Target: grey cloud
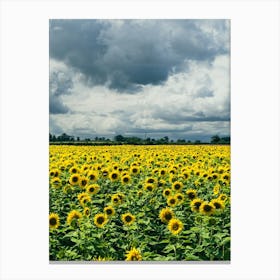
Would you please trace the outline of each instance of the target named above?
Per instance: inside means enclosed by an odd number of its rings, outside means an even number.
[[[50,114],[64,114],[68,112],[69,112],[69,108],[65,105],[63,103],[60,97],[58,96],[52,96],[50,99],[49,106],[49,110]]]
[[[68,65],[75,68],[86,76],[89,85],[106,85],[119,91],[128,91],[133,92],[141,89],[141,85],[154,84],[159,84],[166,80],[171,72],[181,71],[182,67],[186,67],[186,60],[212,61],[217,54],[229,53],[226,44],[229,34],[228,25],[225,20],[210,20],[212,30],[208,31],[202,26],[207,25],[207,21],[201,20],[124,20],[120,21],[112,20],[50,20],[50,57],[63,61]]]

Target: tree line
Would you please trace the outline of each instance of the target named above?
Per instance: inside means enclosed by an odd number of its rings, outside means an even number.
[[[216,135],[212,136],[210,142],[203,142],[199,140],[194,140],[194,141],[182,139],[177,139],[175,142],[172,138],[171,141],[167,135],[163,137],[158,139],[151,138],[149,137],[145,139],[139,138],[141,137],[131,136],[127,137],[122,135],[116,135],[113,140],[104,137],[86,138],[82,140],[80,137],[76,137],[68,135],[65,132],[58,136],[50,133],[49,136],[49,141],[52,145],[53,143],[60,144],[85,144],[91,145],[100,144],[117,145],[121,144],[144,145],[151,145],[174,144],[230,144],[230,136],[222,137]]]

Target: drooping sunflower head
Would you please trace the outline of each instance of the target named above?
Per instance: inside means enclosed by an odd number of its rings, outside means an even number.
[[[204,201],[198,198],[196,198],[192,200],[190,204],[191,208],[192,211],[195,212],[199,212],[200,207],[203,202]]]
[[[173,213],[172,209],[168,208],[165,208],[161,210],[159,216],[160,220],[165,223],[168,223],[173,217],[174,219],[174,211]]]
[[[106,215],[102,213],[98,213],[100,214],[96,214],[94,218],[94,223],[97,227],[101,228],[105,227],[104,226],[108,221],[108,219]]]
[[[174,235],[176,235],[180,233],[183,229],[183,227],[184,227],[182,222],[179,219],[173,218],[169,221],[168,226],[168,228],[170,232]]]
[[[126,184],[130,183],[131,179],[131,177],[127,174],[123,176],[122,176],[121,180],[122,184]]]
[[[124,260],[129,261],[141,261],[142,259],[141,253],[139,249],[138,251],[137,249],[133,247],[131,250],[126,253],[126,259]]]
[[[177,192],[180,192],[182,190],[183,186],[182,182],[178,181],[175,181],[172,185],[172,189]]]
[[[172,192],[170,188],[165,189],[163,191],[163,195],[166,197],[170,196]]]
[[[88,217],[90,215],[90,211],[89,207],[85,207],[83,212],[84,216]]]
[[[92,185],[88,185],[86,188],[87,193],[91,195],[94,195],[98,193],[100,189],[100,186],[97,184],[90,184]]]
[[[197,194],[196,190],[192,189],[190,189],[186,191],[186,196],[187,194],[188,199],[192,200],[196,198]]]
[[[77,210],[73,210],[69,212],[67,217],[67,221],[68,225],[73,226],[77,224],[78,222],[79,224],[79,219],[82,218],[82,214],[78,211]]]
[[[206,201],[202,203],[199,209],[199,212],[202,214],[210,216],[211,215],[215,212],[215,206],[210,202],[206,202]]]
[[[175,196],[169,196],[167,199],[167,204],[172,207],[176,206],[177,202],[177,200]]]
[[[112,206],[108,206],[104,208],[104,212],[106,216],[110,217],[114,215],[115,214],[115,210]]]
[[[219,199],[214,199],[212,200],[211,201],[211,202],[214,206],[216,210],[223,210],[225,208],[224,201]]]
[[[69,180],[70,184],[74,186],[79,184],[80,178],[79,174],[75,174],[71,175],[71,176]]]
[[[56,229],[58,228],[60,224],[60,220],[58,214],[54,213],[50,213],[49,216],[49,225],[50,229]]]
[[[133,224],[136,218],[135,217],[135,216],[130,213],[126,213],[122,215],[121,218],[123,222],[125,225],[129,225]]]

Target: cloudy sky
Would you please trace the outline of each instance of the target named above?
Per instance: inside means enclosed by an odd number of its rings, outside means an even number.
[[[77,137],[101,137],[112,138],[117,135],[158,138],[167,136],[171,139],[201,140],[208,141],[212,135],[230,136],[230,20],[50,20],[50,69],[49,84],[50,98],[50,133],[58,135],[64,132]]]

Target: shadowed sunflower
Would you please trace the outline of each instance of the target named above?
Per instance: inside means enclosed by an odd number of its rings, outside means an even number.
[[[112,206],[108,206],[104,208],[104,213],[109,217],[113,216],[115,214],[115,210]]]
[[[56,229],[58,228],[60,224],[60,220],[58,214],[54,213],[51,213],[49,216],[49,227],[52,229]]]
[[[111,200],[114,205],[118,205],[121,204],[121,200],[118,194],[114,194],[113,196],[112,194]]]
[[[173,218],[169,221],[168,226],[168,228],[170,232],[174,235],[176,235],[180,233],[183,229],[183,223],[178,219]]]
[[[218,198],[219,200],[226,201],[228,197],[227,196],[226,194],[220,194]]]
[[[85,207],[83,212],[84,216],[88,217],[90,215],[90,211],[89,207]]]
[[[96,214],[94,218],[94,223],[97,227],[101,228],[105,227],[104,226],[108,221],[108,219],[106,215],[102,213],[98,213],[100,214]]]
[[[126,259],[124,260],[129,261],[141,261],[142,259],[141,252],[135,248],[134,247],[129,251],[127,251],[126,255]]]
[[[74,225],[74,223],[78,223],[80,218],[82,218],[82,214],[78,211],[76,210],[72,210],[72,211],[68,213],[67,220],[68,225]]]
[[[200,207],[199,210],[200,213],[203,214],[207,215],[211,215],[215,212],[215,208],[213,204],[210,202],[203,202]]]
[[[51,186],[55,188],[60,188],[62,186],[62,182],[61,182],[60,178],[56,177],[55,178],[51,180]]]
[[[159,219],[160,218],[162,222],[167,223],[173,218],[174,218],[174,214],[172,210],[173,209],[165,208],[161,210],[159,215]]]
[[[190,204],[191,208],[192,211],[195,212],[199,212],[200,207],[203,202],[204,201],[198,198],[194,199],[193,199]]]
[[[197,194],[196,190],[192,189],[187,190],[186,192],[188,199],[192,200],[196,198]]]
[[[134,223],[135,219],[135,216],[130,213],[126,213],[124,214],[123,214],[121,218],[124,224],[127,225],[132,225],[130,224]]]
[[[86,177],[81,177],[79,181],[79,185],[81,188],[85,188],[87,186],[88,180]]]
[[[89,175],[87,175],[89,180],[95,182],[98,180],[98,174],[99,173],[95,172],[92,171],[87,174]]]
[[[178,204],[182,204],[184,200],[184,195],[181,193],[177,193],[176,195],[175,193],[175,197],[176,199]]]

